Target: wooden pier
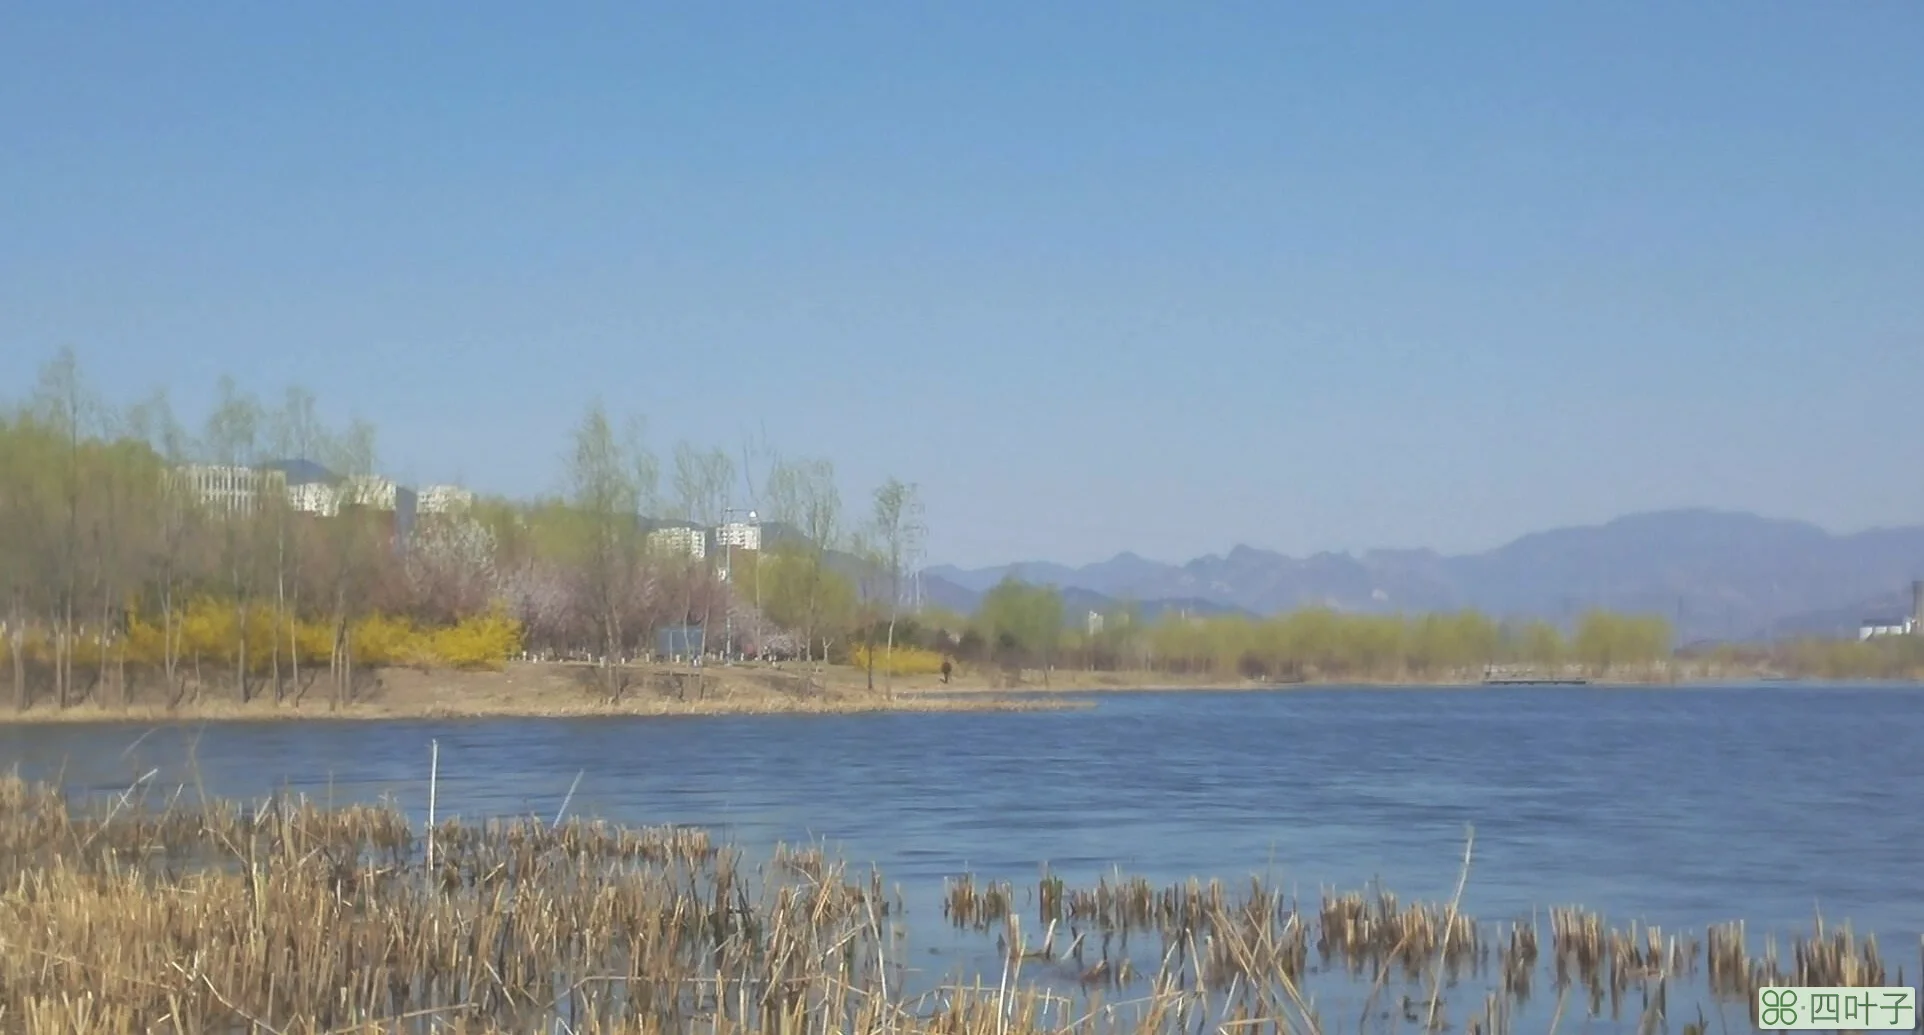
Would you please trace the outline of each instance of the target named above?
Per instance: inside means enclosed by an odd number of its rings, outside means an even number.
[[[1529,666],[1487,666],[1482,683],[1487,686],[1513,686],[1542,685],[1571,686],[1588,685],[1590,680],[1579,673],[1566,668],[1558,671],[1545,672]]]

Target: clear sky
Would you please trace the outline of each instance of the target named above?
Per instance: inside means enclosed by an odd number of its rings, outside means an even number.
[[[0,394],[14,396],[56,347],[71,345],[103,394],[124,401],[162,384],[197,418],[223,371],[266,396],[303,383],[334,418],[372,417],[391,474],[523,495],[555,488],[567,432],[591,397],[645,417],[664,452],[678,438],[736,448],[759,425],[787,452],[832,457],[852,500],[891,473],[925,486],[933,561],[1094,560],[1124,549],[1175,561],[1242,542],[1294,552],[1392,545],[1480,550],[1530,530],[1680,504],[1745,508],[1847,530],[1924,518],[1924,3],[974,3],[970,4],[16,3],[0,6]]]

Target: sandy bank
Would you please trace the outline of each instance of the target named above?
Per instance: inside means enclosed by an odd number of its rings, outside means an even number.
[[[1061,710],[1077,704],[1009,698],[1008,693],[979,689],[951,694],[928,693],[916,680],[900,680],[892,693],[881,684],[869,691],[865,673],[838,666],[709,666],[699,671],[685,666],[634,665],[623,671],[627,684],[618,701],[609,700],[598,668],[571,664],[515,663],[495,672],[385,670],[345,706],[333,706],[322,684],[276,704],[267,688],[253,690],[253,699],[243,705],[231,686],[210,687],[170,708],[157,688],[145,688],[130,705],[119,705],[112,691],[63,709],[43,700],[24,711],[0,707],[0,724],[340,720],[391,720],[429,718],[756,715],[824,715],[887,712],[956,712]]]

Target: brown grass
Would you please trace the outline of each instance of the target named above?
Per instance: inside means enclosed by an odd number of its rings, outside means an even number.
[[[364,674],[351,702],[336,706],[325,693],[309,691],[276,704],[265,686],[254,686],[245,705],[232,690],[211,683],[170,707],[176,695],[156,686],[136,687],[130,704],[119,703],[116,692],[93,688],[80,703],[61,709],[42,699],[25,711],[0,708],[0,724],[133,722],[269,721],[320,718],[342,719],[821,714],[1059,710],[1087,705],[1047,701],[1047,694],[1175,690],[1271,692],[1338,686],[1431,691],[1480,689],[1480,680],[1318,680],[1284,684],[1149,672],[1027,671],[1011,673],[964,666],[947,685],[937,676],[876,677],[876,689],[868,689],[866,671],[848,666],[807,664],[680,666],[635,663],[622,669],[623,693],[611,702],[598,668],[576,663],[516,663],[497,671],[422,670],[395,666]]]
[[[688,828],[627,828],[589,820],[441,822],[427,839],[392,807],[319,808],[303,801],[151,803],[134,791],[82,808],[50,789],[0,778],[0,1031],[185,1035],[402,1031],[636,1033],[883,1033],[965,1035],[1119,1032],[1425,1030],[1422,1004],[1444,983],[1473,1010],[1462,1031],[1508,1032],[1513,1005],[1528,1000],[1538,926],[1520,921],[1495,938],[1451,904],[1401,903],[1392,895],[1326,893],[1312,915],[1260,878],[1239,887],[1193,880],[1163,887],[1125,876],[1074,889],[1046,872],[1028,893],[966,877],[949,882],[945,911],[953,925],[999,932],[999,979],[911,993],[899,898],[885,894],[879,873],[855,873],[814,846],[779,846],[767,866],[747,871],[738,852]],[[1611,928],[1594,914],[1571,908],[1551,915],[1559,1016],[1570,988],[1590,989],[1593,1015],[1628,1004],[1647,1018],[1662,1011],[1667,981],[1696,971],[1701,945],[1648,927]],[[1712,930],[1707,954],[1713,974],[1733,975],[1725,994],[1748,996],[1758,981],[1826,985],[1887,984],[1874,942],[1819,922],[1812,937],[1793,939],[1787,965],[1749,958],[1740,926]],[[1301,990],[1320,965],[1371,983],[1363,1017],[1353,1024],[1325,1018]],[[1458,984],[1495,967],[1502,982],[1479,993]],[[1371,1012],[1383,991],[1398,1024]]]
[[[619,699],[611,701],[595,667],[560,663],[514,663],[497,672],[473,672],[387,668],[349,704],[335,707],[322,694],[277,704],[263,695],[243,705],[234,696],[208,694],[171,708],[155,703],[163,695],[151,694],[127,707],[91,702],[59,710],[46,702],[26,711],[0,710],[0,723],[168,721],[264,721],[306,719],[387,719],[453,717],[528,717],[827,714],[909,711],[917,712],[1055,710],[1069,706],[1058,702],[1011,699],[1002,695],[936,695],[866,689],[865,673],[837,666],[713,666],[698,670],[685,666],[631,665],[622,672],[626,685]]]

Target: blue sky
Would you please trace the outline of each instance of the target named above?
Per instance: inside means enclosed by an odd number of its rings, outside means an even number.
[[[934,561],[1094,560],[1124,549],[1176,560],[1243,542],[1295,552],[1393,545],[1481,550],[1529,530],[1684,504],[1752,509],[1845,530],[1924,519],[1924,3],[1746,3],[1240,4],[7,4],[0,13],[0,393],[15,395],[56,347],[73,346],[101,392],[123,402],[161,384],[198,416],[223,371],[266,396],[295,381],[317,392],[328,415],[376,420],[386,468],[402,477],[525,495],[554,488],[567,433],[590,398],[645,417],[664,453],[678,438],[736,448],[761,425],[786,452],[834,458],[852,501],[889,474],[924,485]]]

